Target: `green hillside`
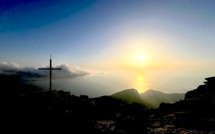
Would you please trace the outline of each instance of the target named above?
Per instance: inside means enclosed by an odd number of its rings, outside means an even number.
[[[137,90],[133,89],[127,89],[116,93],[110,96],[112,97],[119,100],[129,103],[136,103],[147,106],[148,107],[154,107],[153,105],[143,100]]]
[[[148,102],[156,106],[156,107],[160,107],[159,106],[162,102],[167,103],[175,103],[176,101],[183,100],[185,95],[184,93],[178,94],[180,93],[177,93],[169,94],[158,91],[153,90],[149,89],[151,90],[147,90],[146,92],[140,94],[140,95],[142,98],[143,99]]]

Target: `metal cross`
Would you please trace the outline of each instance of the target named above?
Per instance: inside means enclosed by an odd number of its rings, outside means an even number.
[[[61,68],[52,68],[52,59],[50,54],[50,67],[48,68],[38,68],[38,70],[49,70],[50,74],[50,78],[49,89],[50,93],[52,90],[52,70],[61,70]]]

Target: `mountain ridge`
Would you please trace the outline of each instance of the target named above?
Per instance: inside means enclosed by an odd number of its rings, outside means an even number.
[[[136,103],[150,107],[153,107],[153,105],[152,105],[146,101],[142,99],[142,98],[136,89],[127,89],[120,91],[111,95],[111,97],[112,97],[119,100],[129,103]]]
[[[162,102],[167,103],[175,103],[177,101],[184,99],[185,95],[185,93],[169,93],[171,94],[160,92],[162,91],[158,91],[151,89],[150,89],[146,91],[140,94],[140,95],[142,98],[144,100],[156,106],[157,108]]]

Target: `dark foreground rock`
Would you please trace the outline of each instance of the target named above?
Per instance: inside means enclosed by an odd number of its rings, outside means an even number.
[[[141,133],[146,133],[147,123],[147,119],[144,114],[147,108],[141,105],[137,104],[129,104],[123,103],[114,99],[110,97],[103,97],[92,99],[90,99],[86,96],[76,96],[72,95],[68,92],[60,91],[45,92],[41,91],[41,92],[14,94],[15,95],[1,97],[1,111],[0,115],[1,119],[0,121],[2,125],[1,128],[11,128],[7,130],[11,130],[13,128],[17,130],[24,131],[28,130],[41,132],[46,130],[50,132],[54,132],[58,131],[63,132],[72,131],[70,132],[85,133],[107,133],[128,134],[132,133],[133,134],[143,132]]]

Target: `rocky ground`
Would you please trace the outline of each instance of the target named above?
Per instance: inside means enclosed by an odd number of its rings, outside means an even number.
[[[148,127],[147,128],[147,133],[150,134],[215,134],[215,132],[212,128],[211,130],[195,128],[188,127],[187,123],[184,118],[181,117],[185,117],[190,114],[186,112],[177,112],[167,115],[158,117],[154,115],[150,116],[149,117],[149,122],[150,122]],[[215,119],[213,118],[211,119],[205,120],[202,120],[202,122],[206,122],[210,125],[214,125],[215,123]],[[201,122],[199,122],[200,124],[198,125],[201,125]],[[192,126],[191,124],[190,126]]]

